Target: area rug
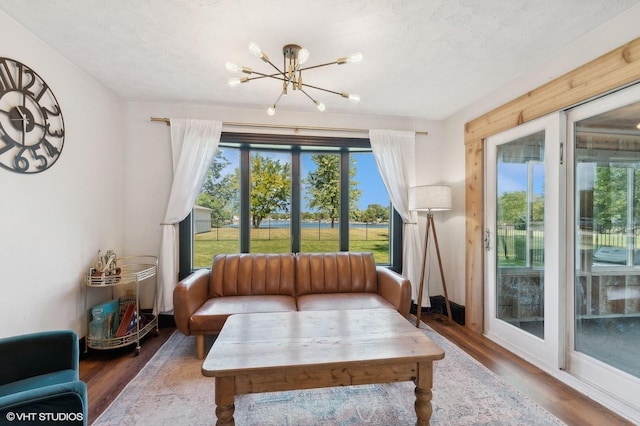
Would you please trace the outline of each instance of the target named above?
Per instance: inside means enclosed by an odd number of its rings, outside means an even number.
[[[187,337],[176,331],[132,381],[93,424],[102,425],[215,425],[214,379],[201,376],[200,370],[202,362],[195,358],[195,337]],[[244,395],[235,397],[235,425],[271,425],[275,426],[304,425],[314,426],[325,425],[414,425],[416,421],[414,386],[410,381],[390,384],[368,385]],[[433,408],[431,425],[560,425],[564,424],[544,409],[509,385],[453,344],[424,324],[420,324],[423,332],[445,350],[445,358],[434,363]],[[210,346],[214,342],[212,338],[206,343]]]

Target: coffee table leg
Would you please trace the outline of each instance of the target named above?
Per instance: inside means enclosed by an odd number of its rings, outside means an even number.
[[[415,382],[416,386],[415,391],[416,398],[415,405],[415,409],[417,417],[416,426],[424,426],[429,425],[431,416],[433,411],[431,401],[432,397],[433,371],[433,366],[432,362],[418,363],[418,376]]]
[[[234,377],[215,377],[215,400],[216,406],[217,426],[233,426],[235,423],[233,416],[235,410],[234,401],[235,392]]]

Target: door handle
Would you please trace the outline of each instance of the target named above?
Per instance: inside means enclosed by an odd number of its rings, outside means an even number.
[[[490,251],[491,247],[491,237],[490,230],[488,227],[485,231],[485,236],[484,241],[485,249],[486,251]]]

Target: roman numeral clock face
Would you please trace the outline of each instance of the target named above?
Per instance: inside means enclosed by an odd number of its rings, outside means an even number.
[[[37,73],[24,64],[12,59],[0,57],[0,166],[11,171],[28,174],[39,173],[51,167],[59,159],[63,146],[65,133],[63,119],[60,107],[51,89]]]

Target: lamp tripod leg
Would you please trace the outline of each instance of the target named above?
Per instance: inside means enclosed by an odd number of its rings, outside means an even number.
[[[438,262],[443,288],[445,300],[445,304],[447,312],[447,315],[450,321],[453,321],[452,316],[445,279],[443,269],[439,247],[435,226],[433,219],[433,215],[429,214],[428,221],[433,229],[433,237],[434,239]]]
[[[425,240],[423,250],[423,254],[421,272],[419,284],[419,291],[417,305],[416,318],[416,326],[418,329],[421,319],[422,303],[424,284],[427,256],[427,251],[429,238],[429,234],[431,223],[427,221]]]

